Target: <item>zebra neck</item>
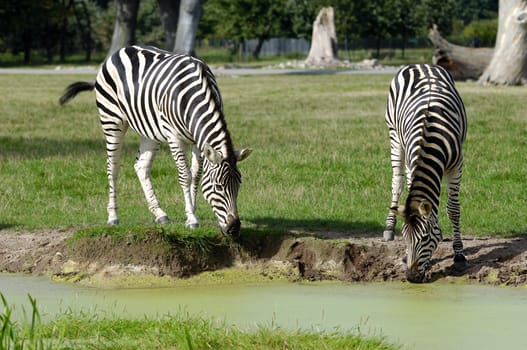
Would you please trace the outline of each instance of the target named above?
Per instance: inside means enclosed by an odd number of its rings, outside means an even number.
[[[199,126],[192,130],[195,143],[202,154],[209,145],[216,152],[218,152],[222,159],[232,159],[234,156],[234,150],[230,136],[225,122],[220,121],[211,126],[211,125],[206,124],[200,127]]]
[[[418,166],[414,171],[412,175],[412,180],[409,189],[406,203],[420,203],[423,201],[428,201],[432,206],[432,212],[437,214],[440,199],[441,181],[441,175],[437,178],[431,173],[429,168],[423,168]]]

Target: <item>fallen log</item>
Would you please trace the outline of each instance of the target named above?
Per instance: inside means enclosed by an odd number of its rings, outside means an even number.
[[[435,49],[432,60],[434,64],[440,65],[449,71],[455,80],[469,80],[467,79],[477,80],[482,74],[490,62],[493,56],[494,48],[473,48],[452,44],[442,37],[437,28],[435,23],[429,32],[428,37]]]

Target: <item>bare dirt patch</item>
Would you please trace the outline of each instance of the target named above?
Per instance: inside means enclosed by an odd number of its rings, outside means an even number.
[[[345,237],[340,233],[337,239],[328,233],[326,239],[305,235],[294,235],[280,238],[264,235],[239,244],[224,240],[210,247],[205,251],[165,240],[155,235],[139,240],[133,240],[118,243],[108,237],[77,240],[72,246],[66,244],[66,239],[74,233],[70,230],[46,230],[35,232],[17,232],[4,228],[0,233],[0,271],[55,276],[68,276],[76,282],[97,274],[109,277],[122,274],[144,274],[185,278],[202,272],[231,267],[249,266],[260,269],[262,276],[272,278],[278,274],[290,280],[333,280],[371,282],[378,281],[405,281],[404,266],[400,260],[406,249],[400,236],[394,242],[385,242],[379,237]],[[451,241],[447,239],[441,243],[433,257],[433,265],[429,273],[429,281],[459,277],[470,282],[505,285],[527,285],[527,238],[484,238],[464,237],[465,253],[469,261],[464,270],[457,270],[453,265]]]

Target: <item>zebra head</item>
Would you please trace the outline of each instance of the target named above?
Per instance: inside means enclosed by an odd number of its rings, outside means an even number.
[[[202,191],[206,200],[211,206],[217,218],[222,233],[228,235],[235,237],[239,236],[240,228],[241,224],[238,215],[236,202],[239,188],[241,181],[241,174],[237,168],[237,162],[244,160],[251,154],[252,149],[243,149],[240,151],[235,151],[233,156],[224,157],[221,152],[215,150],[208,144],[203,152],[205,161],[203,168]]]
[[[390,209],[395,213],[403,217],[405,220],[402,227],[402,235],[406,242],[407,250],[407,256],[404,260],[407,266],[406,273],[407,280],[414,283],[421,283],[425,278],[425,274],[429,267],[432,255],[442,238],[442,234],[437,221],[437,215],[429,201],[425,199],[408,200],[405,206],[398,206]]]

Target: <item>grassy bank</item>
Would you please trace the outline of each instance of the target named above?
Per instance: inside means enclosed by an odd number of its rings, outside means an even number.
[[[196,349],[346,349],[385,350],[398,349],[399,347],[389,343],[384,338],[364,336],[359,332],[343,331],[323,332],[311,330],[303,330],[289,331],[278,328],[262,327],[255,331],[245,331],[230,325],[190,316],[184,313],[172,316],[168,315],[157,318],[125,319],[105,316],[88,312],[65,312],[49,322],[41,322],[36,300],[29,296],[31,311],[20,316],[0,292],[3,308],[0,317],[0,348],[5,349],[31,350],[60,349]],[[25,321],[16,321],[17,318]]]
[[[384,111],[390,75],[285,75],[271,76],[218,77],[229,127],[236,146],[254,148],[253,156],[238,165],[244,176],[238,203],[243,226],[256,230],[336,231],[356,235],[367,233],[381,234],[390,199],[391,169],[389,159],[389,142],[384,121]],[[107,188],[105,148],[92,92],[80,95],[67,106],[59,107],[56,100],[70,82],[95,78],[90,76],[42,75],[2,75],[0,87],[0,175],[0,226],[24,229],[78,227],[85,228],[104,226],[106,219]],[[527,170],[525,159],[526,131],[523,103],[526,89],[517,87],[485,87],[472,83],[459,83],[458,87],[466,104],[469,121],[468,138],[464,147],[465,161],[461,195],[461,233],[477,235],[525,233],[527,219],[525,181]],[[133,169],[133,163],[138,146],[138,138],[130,133],[127,137],[119,182],[119,199],[121,222],[125,225],[151,225],[153,221]],[[154,163],[153,180],[162,205],[177,224],[184,222],[183,202],[174,163],[165,144]],[[205,230],[216,231],[216,221],[209,206],[199,197],[198,215]],[[440,218],[445,235],[450,233],[443,197]]]

